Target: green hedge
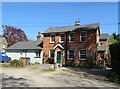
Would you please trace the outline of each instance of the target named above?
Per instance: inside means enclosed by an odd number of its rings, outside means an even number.
[[[111,65],[113,72],[118,73],[116,74],[120,75],[120,42],[118,43],[117,43],[110,45],[110,49],[111,59]]]

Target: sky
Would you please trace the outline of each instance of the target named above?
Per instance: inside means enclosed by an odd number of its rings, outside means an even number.
[[[101,33],[106,33],[111,34],[115,32],[117,33],[118,31],[118,2],[2,2],[2,25],[8,25],[13,26],[17,28],[20,28],[25,31],[29,39],[34,40],[36,40],[37,33],[40,32],[44,32],[47,28],[52,27],[71,26],[73,26],[76,20],[79,19],[81,25],[88,24],[96,23],[100,23],[100,29]],[[2,30],[1,28],[0,32]]]

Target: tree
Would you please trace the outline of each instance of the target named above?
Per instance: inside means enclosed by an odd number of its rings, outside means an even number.
[[[11,26],[4,25],[3,27],[2,25],[3,29],[3,37],[5,37],[8,43],[8,46],[10,46],[19,41],[27,41],[28,39],[24,31],[20,29],[15,28]]]

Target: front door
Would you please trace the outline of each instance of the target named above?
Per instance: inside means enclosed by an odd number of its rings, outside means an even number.
[[[60,63],[61,61],[61,51],[57,51],[57,63]]]

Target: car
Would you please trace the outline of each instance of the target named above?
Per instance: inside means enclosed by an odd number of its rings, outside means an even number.
[[[8,57],[5,52],[0,52],[0,62],[3,63],[8,63],[11,59],[11,57]]]

